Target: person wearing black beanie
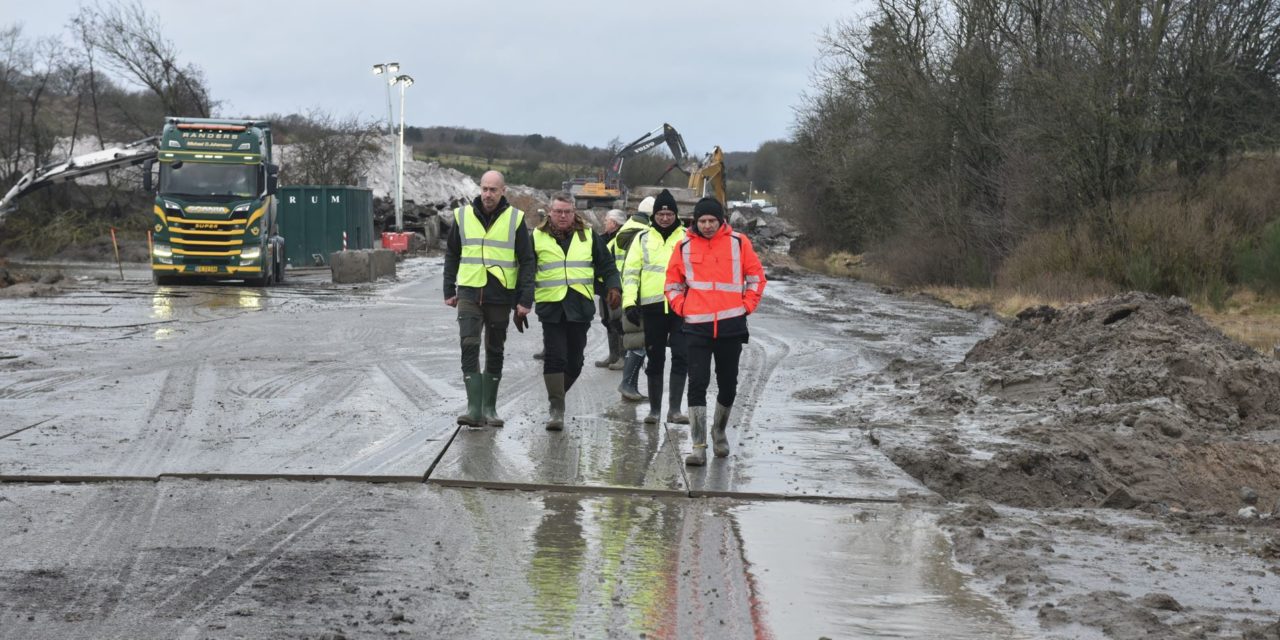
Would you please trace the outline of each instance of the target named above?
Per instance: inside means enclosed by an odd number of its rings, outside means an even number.
[[[693,452],[684,460],[687,466],[701,466],[706,463],[707,427],[710,426],[715,457],[721,458],[730,455],[726,430],[737,391],[741,347],[749,338],[747,318],[759,305],[766,283],[764,270],[748,238],[725,225],[723,206],[714,198],[703,198],[694,207],[693,228],[675,248],[666,271],[666,298],[672,310],[682,316],[687,358],[689,419]],[[716,405],[712,420],[708,423],[706,396],[710,381],[713,361],[717,385]]]
[[[719,201],[711,197],[704,197],[695,204],[693,218],[695,222],[692,228],[697,229],[696,221],[703,216],[709,215],[715,217],[722,226],[725,221],[724,209]],[[703,234],[707,237],[711,236]]]
[[[668,189],[664,189],[655,197],[651,217],[651,223],[653,218],[659,211],[668,210],[678,216],[678,206],[674,197]]]
[[[623,268],[623,311],[629,323],[643,326],[645,350],[649,360],[646,369],[650,410],[644,421],[647,425],[660,422],[667,351],[672,355],[668,389],[670,394],[666,420],[671,423],[688,424],[688,418],[680,410],[683,400],[687,368],[681,318],[672,312],[665,299],[666,271],[674,247],[685,236],[684,229],[677,216],[678,208],[674,196],[666,188],[654,199],[651,228],[638,232],[627,252]]]

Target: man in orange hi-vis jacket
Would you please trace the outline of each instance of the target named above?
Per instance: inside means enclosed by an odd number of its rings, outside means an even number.
[[[729,452],[726,430],[730,412],[736,396],[739,359],[743,345],[749,339],[747,316],[756,310],[767,282],[763,269],[748,237],[731,229],[725,222],[723,208],[717,200],[708,197],[700,200],[694,207],[694,225],[674,249],[668,266],[665,293],[672,310],[684,319],[682,330],[686,333],[689,386],[688,401],[693,450],[685,461],[686,465],[701,466],[706,462],[706,391],[709,385],[711,362],[714,357],[718,389],[717,404],[711,426],[715,457],[726,457]]]

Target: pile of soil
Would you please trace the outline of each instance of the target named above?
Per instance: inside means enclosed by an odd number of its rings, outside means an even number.
[[[939,434],[928,448],[901,446],[888,451],[894,462],[949,500],[972,496],[1020,507],[1143,507],[1154,512],[1193,510],[1235,514],[1244,494],[1264,514],[1272,510],[1280,493],[1280,475],[1273,472],[1280,457],[1280,363],[1230,339],[1195,315],[1186,300],[1129,292],[1099,302],[1062,308],[1030,307],[993,336],[975,345],[960,365],[923,381],[917,399],[933,413],[944,412],[996,426],[998,439],[968,443],[954,432]]]

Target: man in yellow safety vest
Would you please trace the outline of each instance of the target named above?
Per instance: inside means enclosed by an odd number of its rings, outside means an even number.
[[[560,431],[564,428],[565,396],[582,371],[588,330],[595,315],[592,286],[599,275],[604,290],[606,305],[611,309],[618,309],[621,300],[620,281],[612,255],[577,215],[572,194],[561,192],[552,196],[547,219],[532,233],[537,262],[535,282],[536,313],[542,327],[544,351],[543,369],[549,404],[549,418],[544,427],[550,431]]]
[[[533,306],[536,260],[529,231],[525,226],[523,212],[509,204],[505,196],[505,178],[498,171],[488,171],[480,178],[481,193],[475,200],[454,210],[454,223],[447,239],[443,279],[445,304],[457,308],[461,351],[461,362],[468,403],[467,412],[457,417],[458,425],[503,427],[504,421],[496,414],[496,398],[503,367],[505,339],[513,308],[518,329]],[[485,351],[484,372],[480,370],[479,352],[482,343]]]

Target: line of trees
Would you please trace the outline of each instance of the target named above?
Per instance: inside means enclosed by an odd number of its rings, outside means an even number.
[[[1253,153],[1273,154],[1280,136],[1280,0],[877,0],[868,17],[836,25],[826,33],[813,87],[798,112],[785,185],[788,207],[816,247],[867,252],[900,281],[922,283],[988,284],[1019,245],[1047,230],[1097,246],[1127,243],[1123,209],[1136,198],[1157,191],[1178,191],[1172,202],[1186,202],[1207,179],[1220,176]],[[1126,266],[1069,265],[1124,284]],[[1242,231],[1257,231],[1267,220],[1233,220]]]

